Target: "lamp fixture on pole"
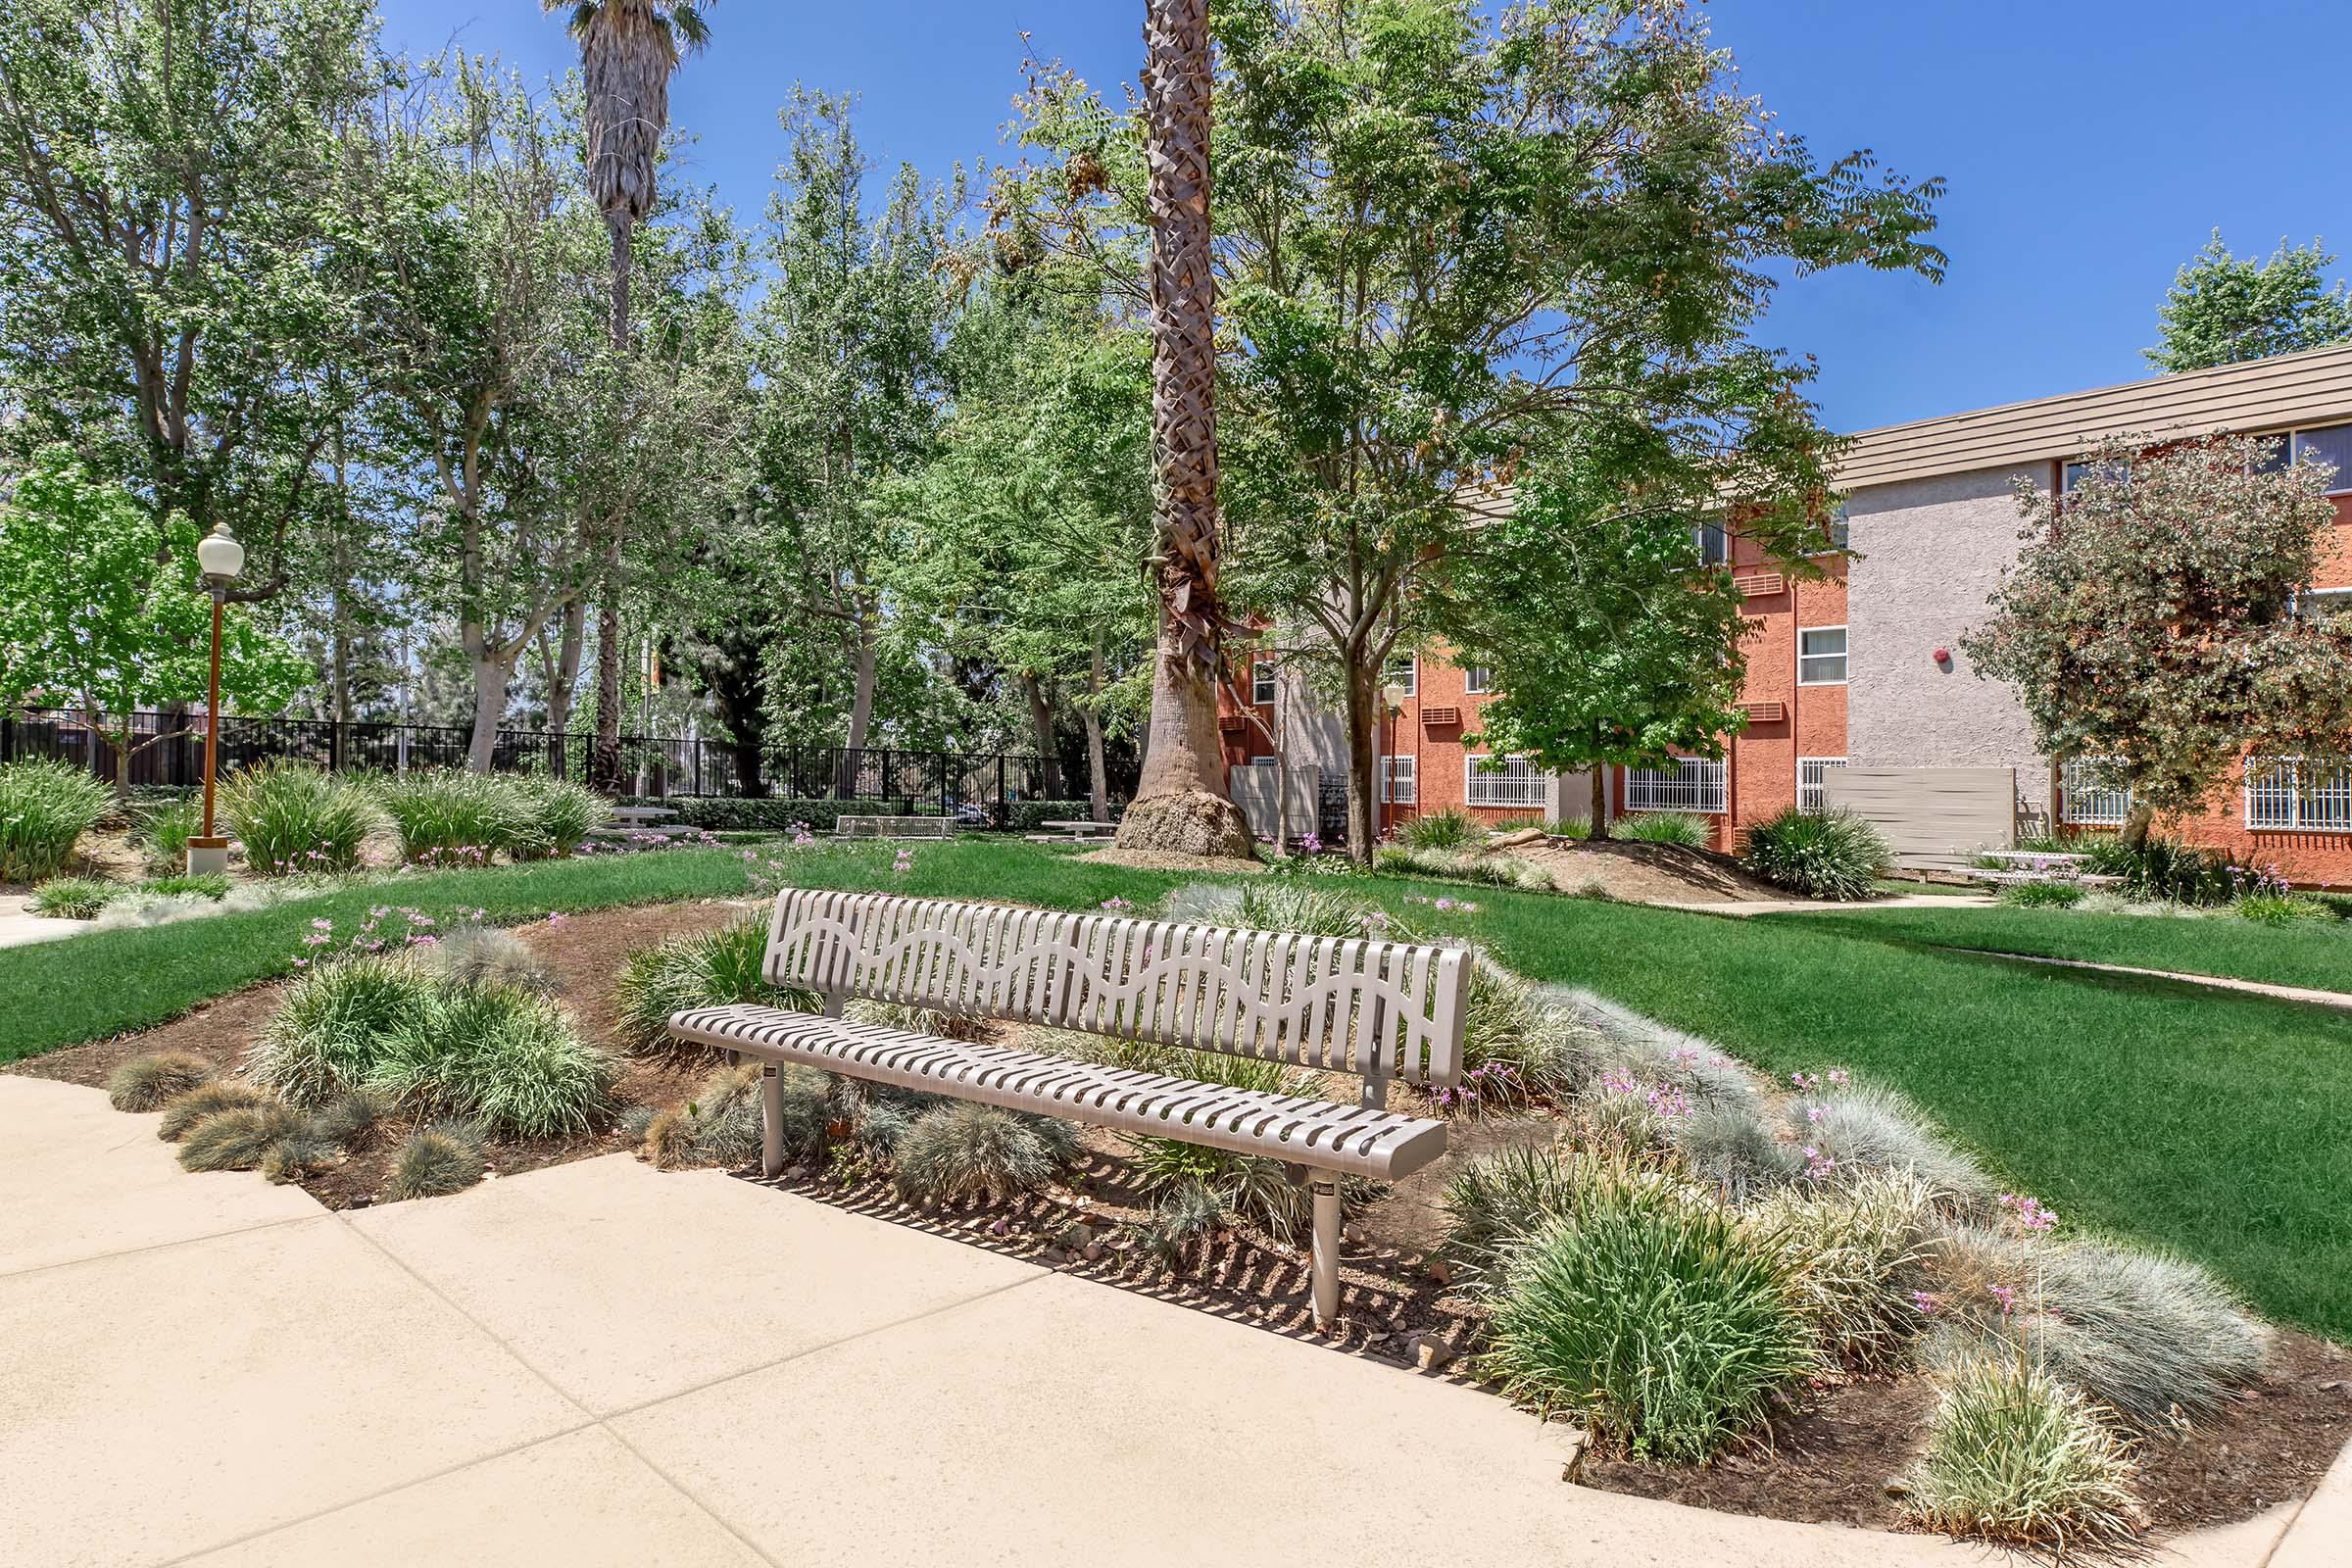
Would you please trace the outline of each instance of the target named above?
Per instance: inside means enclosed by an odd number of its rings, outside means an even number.
[[[221,520],[197,545],[198,562],[213,600],[210,661],[203,772],[202,834],[187,840],[187,869],[190,875],[220,875],[227,871],[227,840],[216,834],[215,817],[217,758],[220,701],[220,693],[221,649],[224,610],[229,588],[242,569],[245,552]]]

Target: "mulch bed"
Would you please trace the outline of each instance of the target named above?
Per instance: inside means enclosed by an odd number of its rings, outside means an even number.
[[[1123,1227],[1150,1211],[1113,1136],[1089,1130],[1087,1157],[1063,1185],[1015,1203],[946,1212],[910,1209],[870,1173],[798,1166],[771,1185],[1255,1326],[1414,1367],[1425,1336],[1455,1351],[1473,1347],[1481,1311],[1425,1264],[1443,1231],[1444,1186],[1457,1162],[1513,1143],[1548,1140],[1554,1124],[1534,1117],[1458,1122],[1449,1154],[1353,1213],[1343,1257],[1344,1320],[1331,1335],[1317,1335],[1310,1320],[1305,1250],[1242,1229],[1224,1233],[1174,1275],[1128,1246]],[[1757,1443],[1701,1470],[1590,1453],[1575,1478],[1588,1487],[1787,1520],[1893,1528],[1897,1504],[1886,1488],[1915,1454],[1934,1394],[1924,1378],[1837,1382],[1807,1391]],[[2352,1435],[2352,1354],[2301,1333],[2279,1331],[2267,1380],[2184,1440],[2154,1438],[2141,1447],[2142,1491],[2159,1536],[2237,1520],[2309,1492]],[[747,913],[746,905],[706,903],[607,910],[521,928],[520,935],[552,969],[586,1037],[610,1043],[613,983],[628,953],[668,935],[711,930]],[[160,1028],[16,1062],[5,1070],[98,1086],[124,1057],[163,1049],[189,1051],[225,1065],[236,1062],[275,1010],[282,987],[273,983],[222,998]],[[623,1104],[671,1105],[689,1097],[714,1071],[715,1057],[626,1058],[615,1092]],[[398,1129],[302,1185],[330,1208],[366,1205],[379,1193]],[[627,1149],[610,1130],[570,1139],[493,1143],[486,1151],[492,1169],[506,1175]]]

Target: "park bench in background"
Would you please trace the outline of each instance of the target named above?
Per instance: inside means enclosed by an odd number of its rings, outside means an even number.
[[[834,835],[841,838],[924,839],[951,839],[956,830],[954,818],[944,815],[842,815],[836,819]]]
[[[769,983],[819,993],[823,1015],[745,1004],[683,1010],[670,1019],[671,1034],[764,1061],[765,1172],[782,1167],[780,1063],[795,1062],[903,1088],[1278,1159],[1298,1170],[1312,1191],[1311,1293],[1318,1324],[1337,1316],[1342,1176],[1396,1179],[1431,1162],[1446,1149],[1446,1123],[1385,1108],[1393,1079],[1444,1089],[1458,1085],[1470,954],[1457,948],[1262,932],[882,895],[792,889],[778,899],[762,969]],[[843,1005],[854,997],[1355,1074],[1363,1087],[1355,1105],[1100,1065],[988,1042],[957,1041],[842,1019]]]
[[[1049,843],[1089,843],[1108,838],[1116,834],[1117,823],[1099,822],[1088,819],[1054,819],[1038,824],[1044,831],[1027,835],[1030,842]]]

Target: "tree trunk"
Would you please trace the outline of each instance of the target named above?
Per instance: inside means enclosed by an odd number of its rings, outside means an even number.
[[[1348,783],[1348,852],[1351,858],[1367,867],[1372,863],[1379,837],[1380,760],[1378,729],[1381,719],[1379,707],[1370,683],[1377,673],[1361,669],[1359,661],[1349,661],[1345,716],[1348,739],[1349,762]]]
[[[330,717],[338,732],[351,718],[351,618],[349,601],[351,587],[349,484],[344,425],[338,420],[334,438],[334,468],[337,497],[337,514],[333,552],[334,581],[332,587],[330,632]]]
[[[584,650],[587,606],[584,600],[574,598],[564,611],[556,660],[548,674],[548,726],[551,736],[551,767],[558,777],[568,777],[568,727],[575,703],[577,678]]]
[[[1022,688],[1028,707],[1033,738],[1040,761],[1040,786],[1043,798],[1053,800],[1063,798],[1053,715],[1052,696],[1046,685],[1033,674],[1025,673],[1021,677]]]
[[[476,694],[475,710],[468,751],[467,769],[477,773],[487,773],[491,770],[498,732],[505,712],[513,669],[513,658],[476,655],[470,660]]]
[[[1610,837],[1608,815],[1607,765],[1596,761],[1592,764],[1591,808],[1592,823],[1589,838],[1594,841],[1605,841]]]
[[[1126,849],[1254,858],[1248,821],[1228,797],[1217,728],[1215,688],[1224,616],[1217,599],[1219,537],[1215,430],[1215,301],[1211,252],[1209,145],[1211,68],[1206,0],[1148,0],[1144,76],[1152,253],[1150,270],[1153,395],[1152,423],[1161,626],[1155,654],[1150,746],[1136,800],[1122,820],[1116,843]]]
[[[2153,807],[2135,801],[2120,833],[2121,848],[2135,854],[2143,850],[2150,835],[2154,814]]]
[[[631,235],[634,220],[624,207],[607,213],[611,241],[611,338],[615,348],[626,350],[629,340]]]
[[[877,675],[877,640],[870,619],[862,614],[858,622],[855,652],[853,698],[847,741],[848,749],[854,753],[866,749],[874,704]]]
[[[609,795],[619,793],[620,767],[618,753],[621,653],[618,608],[620,545],[616,526],[607,548],[603,596],[598,608],[598,648],[596,730],[588,766],[589,787]]]
[[[1090,816],[1096,822],[1108,822],[1107,783],[1103,734],[1100,706],[1104,684],[1104,664],[1101,638],[1097,636],[1092,645],[1088,684],[1088,702],[1081,707],[1081,717],[1085,728],[1090,779]]]

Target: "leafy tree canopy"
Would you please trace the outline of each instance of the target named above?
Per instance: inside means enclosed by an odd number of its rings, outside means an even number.
[[[2343,279],[2328,287],[2323,274],[2336,260],[2315,239],[2307,246],[2289,247],[2283,241],[2268,260],[2231,255],[2217,228],[2206,247],[2178,272],[2160,312],[2162,343],[2142,353],[2161,372],[2180,372],[2290,353],[2352,340],[2352,302]]]

